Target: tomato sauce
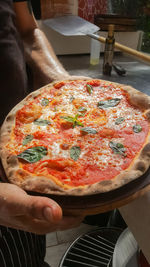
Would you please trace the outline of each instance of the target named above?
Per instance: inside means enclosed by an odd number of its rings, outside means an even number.
[[[143,146],[149,133],[149,123],[143,115],[142,121],[137,119],[136,124],[141,126],[142,130],[138,132],[134,132],[133,125],[126,126],[128,125],[128,119],[124,118],[127,123],[123,126],[115,128],[115,121],[119,116],[117,111],[122,109],[122,104],[127,109],[133,106],[129,102],[128,94],[120,87],[115,86],[110,83],[106,84],[98,80],[95,80],[87,82],[79,82],[79,86],[83,86],[83,91],[85,94],[85,88],[86,84],[93,86],[97,93],[95,98],[91,105],[90,111],[88,108],[88,100],[84,98],[80,99],[79,106],[77,97],[71,102],[73,106],[67,117],[69,118],[70,112],[76,110],[75,114],[71,115],[74,118],[78,113],[78,108],[87,106],[85,113],[81,114],[77,119],[82,125],[69,124],[69,119],[65,121],[68,128],[61,124],[61,119],[67,115],[60,112],[59,107],[63,109],[63,102],[61,98],[59,101],[55,99],[57,89],[62,89],[66,82],[55,83],[54,88],[50,88],[51,97],[44,94],[44,98],[49,100],[50,106],[54,106],[52,110],[54,114],[48,114],[46,119],[53,116],[53,123],[46,128],[46,131],[41,128],[35,130],[34,125],[33,125],[33,137],[32,144],[27,144],[22,150],[37,145],[48,147],[48,156],[53,158],[49,160],[42,160],[42,159],[35,163],[21,163],[24,170],[34,175],[41,176],[45,175],[50,180],[52,175],[57,178],[61,183],[75,187],[84,185],[93,184],[102,181],[110,180],[120,174],[122,170],[126,170],[130,165]],[[14,134],[17,144],[21,145],[25,135],[22,129],[25,123],[29,123],[26,119],[29,115],[32,116],[32,105],[36,103],[37,113],[40,112],[39,117],[44,114],[43,110],[48,107],[41,107],[40,103],[43,98],[42,93],[40,96],[17,112],[16,119],[16,123],[13,134]],[[110,100],[113,93],[115,97],[120,98],[120,102],[117,107],[107,109],[98,108],[96,100],[97,101],[98,96],[102,101]],[[110,141],[121,143],[125,149],[125,154],[116,154],[110,147]],[[73,146],[77,146],[81,149],[81,153],[78,159],[70,159],[70,148]],[[83,127],[96,129],[96,134],[86,133],[81,132]],[[97,161],[104,156],[103,162],[99,165]],[[76,82],[71,81],[68,83],[72,86],[76,86]],[[63,159],[60,160],[59,149],[61,150],[61,155],[65,155]],[[92,96],[92,92],[90,96],[87,91],[89,100]],[[109,115],[111,115],[112,122],[109,121]],[[65,164],[69,158],[70,164]],[[52,126],[53,132],[50,131]],[[55,123],[55,129],[53,126]],[[118,166],[117,161],[120,165]]]

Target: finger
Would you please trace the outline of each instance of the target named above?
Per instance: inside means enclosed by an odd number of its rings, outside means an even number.
[[[56,223],[60,221],[62,218],[62,210],[60,206],[53,200],[45,197],[38,197],[28,196],[28,198],[26,204],[28,212],[28,216],[29,215],[37,219],[45,220],[52,223]]]
[[[7,217],[7,221],[5,218],[1,218],[0,221],[0,225],[3,226],[12,228],[19,229],[18,227],[18,223],[17,223],[13,221],[12,223],[12,219],[8,218]]]
[[[55,224],[44,221],[38,220],[39,219],[34,219],[28,216],[20,216],[14,219],[16,220],[15,225],[17,225],[16,229],[17,228],[26,231],[31,232],[37,234],[46,234],[51,232],[60,231],[66,230],[69,229],[79,226],[83,219],[83,218],[68,217],[64,217],[59,223]]]
[[[53,200],[46,197],[30,196],[23,190],[18,187],[14,185],[6,184],[1,184],[0,187],[0,214],[5,217],[12,217],[22,215],[29,215],[32,217],[57,223],[62,217],[62,210],[60,206],[54,201]]]
[[[79,226],[82,221],[83,221],[83,217],[82,216],[78,217],[66,217],[68,216],[63,217],[61,221],[57,223],[54,223],[37,219],[34,218],[28,215],[20,215],[22,216],[17,216],[10,218],[11,217],[4,218],[0,220],[0,224],[5,226],[8,227],[34,233],[37,234],[45,234],[56,231],[60,231],[70,229]]]
[[[22,199],[21,198],[19,204],[19,208],[18,210],[16,206],[15,216],[23,215],[27,215],[32,217],[33,218],[47,221],[51,223],[56,223],[61,220],[62,216],[62,210],[60,206],[53,200],[46,197],[42,197],[25,195]]]
[[[0,221],[0,225],[2,226],[9,227],[15,229],[24,231],[29,232],[36,234],[42,235],[45,234],[56,231],[56,224],[52,224],[48,222],[35,219],[29,216],[27,216],[21,215],[23,216],[12,217],[14,218],[1,219]]]

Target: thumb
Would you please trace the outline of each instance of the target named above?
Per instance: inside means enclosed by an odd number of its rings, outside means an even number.
[[[16,185],[0,183],[0,215],[6,217],[4,216],[10,217],[10,218],[15,216],[26,215],[31,217],[37,219],[53,222],[58,222],[62,217],[62,210],[60,206],[54,201],[53,200],[46,197],[32,196],[29,195],[23,190],[17,186]]]
[[[46,197],[41,197],[31,196],[27,195],[27,198],[25,203],[25,210],[28,214],[29,215],[36,219],[38,219],[48,221],[52,223],[56,223],[60,221],[62,218],[62,210],[60,206],[53,200]]]

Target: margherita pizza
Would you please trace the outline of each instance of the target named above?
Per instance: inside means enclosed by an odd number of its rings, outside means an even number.
[[[0,143],[1,147],[0,152],[2,163],[9,181],[17,185],[26,190],[48,194],[65,195],[88,195],[101,193],[116,189],[140,177],[149,168],[150,162],[150,97],[142,93],[131,87],[101,80],[91,80],[71,80],[52,83],[32,93],[21,102],[9,113],[2,126]]]

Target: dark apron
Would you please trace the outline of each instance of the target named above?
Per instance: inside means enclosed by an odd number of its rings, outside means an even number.
[[[27,92],[27,78],[26,69],[23,51],[23,47],[18,33],[15,26],[15,16],[13,11],[12,0],[0,0],[0,125],[1,125],[8,112],[20,101],[26,96]],[[45,252],[45,236],[40,236],[25,232],[1,226],[0,227],[0,267],[41,267],[44,260]]]
[[[15,26],[15,16],[13,12],[12,4],[12,0],[0,0],[0,114],[0,124],[7,114],[12,108],[15,105],[22,99],[24,98],[27,92],[27,79],[25,62],[23,53],[23,49],[22,44]]]

